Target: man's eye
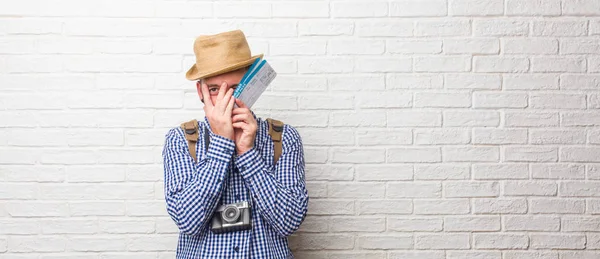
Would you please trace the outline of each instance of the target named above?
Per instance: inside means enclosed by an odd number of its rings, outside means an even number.
[[[218,88],[209,88],[210,93],[211,92],[215,92],[218,91]]]

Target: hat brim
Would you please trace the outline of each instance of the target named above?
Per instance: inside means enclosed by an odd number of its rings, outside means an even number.
[[[237,63],[231,65],[226,67],[220,68],[216,70],[207,72],[205,71],[201,72],[197,70],[197,68],[195,64],[187,71],[186,75],[186,79],[193,81],[221,74],[233,71],[251,65],[255,60],[263,57],[263,54],[259,54],[251,57],[250,59]]]

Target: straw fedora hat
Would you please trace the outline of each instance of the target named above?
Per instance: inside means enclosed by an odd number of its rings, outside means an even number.
[[[196,38],[193,47],[196,59],[196,63],[187,71],[186,76],[187,80],[197,80],[221,74],[239,69],[251,65],[257,58],[262,58],[263,54],[251,56],[251,52],[244,33],[240,30],[235,30],[212,35],[202,35]]]

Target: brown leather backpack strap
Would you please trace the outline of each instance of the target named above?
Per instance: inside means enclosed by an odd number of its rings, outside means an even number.
[[[195,119],[192,120],[187,122],[185,122],[181,124],[181,128],[183,129],[185,137],[188,143],[188,147],[191,157],[195,160],[193,161],[197,162],[196,155],[196,143],[198,140],[199,136],[198,121]]]
[[[281,121],[270,118],[266,118],[269,125],[269,134],[271,137],[273,141],[274,145],[274,165],[276,165],[278,160],[281,155],[282,151],[282,136],[284,123]]]

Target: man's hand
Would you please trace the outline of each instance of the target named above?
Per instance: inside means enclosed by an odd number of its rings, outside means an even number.
[[[235,138],[236,150],[238,156],[243,154],[251,149],[254,145],[254,143],[258,126],[256,121],[249,108],[239,99],[235,99],[235,102],[239,108],[234,108],[232,113],[233,115],[232,120],[235,134]]]
[[[232,123],[232,112],[235,98],[232,97],[233,89],[227,89],[227,82],[222,82],[215,104],[212,103],[207,85],[203,81],[201,88],[204,101],[204,111],[210,125],[212,132],[216,134],[234,141],[234,131]]]

